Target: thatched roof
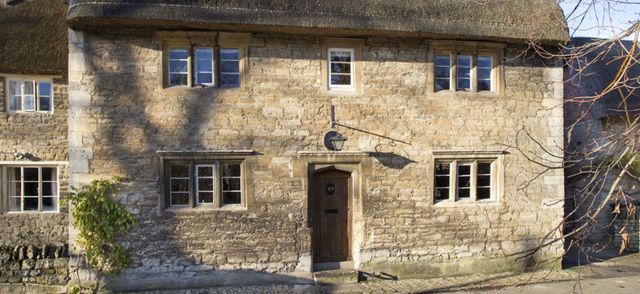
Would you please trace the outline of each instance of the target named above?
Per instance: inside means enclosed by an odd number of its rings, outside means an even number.
[[[52,74],[66,75],[67,69],[67,27],[64,21],[64,17],[67,7],[62,0],[34,0],[12,1],[8,5],[4,5],[5,0],[0,0],[4,4],[0,6],[0,73]]]
[[[539,39],[547,43],[567,42],[568,36],[563,13],[555,0],[350,0],[160,0],[70,0],[68,22],[73,27],[115,25],[126,26],[160,27],[170,29],[213,29],[303,32],[358,35],[365,34],[408,35],[468,39],[512,40]]]

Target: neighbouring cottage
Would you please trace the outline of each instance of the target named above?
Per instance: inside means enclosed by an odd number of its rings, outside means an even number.
[[[565,242],[572,254],[572,259],[593,260],[615,256],[620,253],[622,234],[628,234],[629,242],[622,252],[637,252],[640,245],[640,224],[637,211],[630,204],[640,205],[640,173],[638,169],[639,163],[622,176],[619,185],[614,186],[614,182],[618,176],[622,166],[630,159],[629,155],[640,151],[638,123],[640,115],[640,82],[637,78],[640,74],[640,66],[635,62],[631,62],[628,68],[623,74],[619,74],[625,58],[633,46],[633,41],[616,41],[612,42],[589,38],[573,38],[567,52],[575,56],[567,66],[565,72],[565,126],[566,166],[565,170],[566,184],[566,213],[568,218],[567,233],[580,229]],[[613,213],[617,202],[620,202],[620,214]],[[614,91],[603,93],[609,86],[613,86]],[[636,58],[640,57],[637,50],[631,53]],[[613,163],[622,157],[620,165]]]
[[[0,284],[16,284],[18,288],[6,288],[0,285],[0,292],[7,293],[19,292],[20,283],[46,284],[53,286],[65,286],[69,280],[67,250],[68,238],[68,221],[66,208],[60,208],[60,196],[67,191],[68,183],[67,113],[68,109],[67,84],[67,27],[64,22],[67,6],[60,1],[35,0],[31,1],[0,1],[0,195]]]
[[[466,1],[201,1],[70,0],[66,17],[69,26],[68,125],[69,186],[78,187],[98,178],[125,177],[125,186],[116,197],[140,220],[138,229],[123,241],[135,261],[123,274],[109,278],[105,285],[112,290],[174,288],[264,282],[313,283],[312,272],[334,268],[380,271],[404,278],[509,271],[537,265],[557,266],[564,251],[560,238],[529,258],[519,259],[512,255],[536,248],[544,239],[560,237],[563,214],[564,182],[562,169],[547,172],[528,157],[563,147],[563,71],[561,59],[546,60],[528,52],[527,40],[536,39],[550,51],[569,39],[560,7],[553,0],[472,2]],[[11,217],[22,220],[43,215],[4,211],[2,221]],[[66,158],[66,145],[32,153],[39,158],[59,147]],[[74,229],[69,226],[68,243],[74,243]],[[5,175],[2,187],[13,182]],[[36,162],[27,158],[19,167]],[[50,214],[66,220],[63,212]],[[23,204],[31,195],[20,195]]]

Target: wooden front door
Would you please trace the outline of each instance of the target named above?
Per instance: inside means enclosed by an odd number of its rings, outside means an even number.
[[[313,196],[313,209],[314,263],[331,262],[338,262],[351,260],[350,252],[351,218],[351,173],[332,170],[314,175]]]

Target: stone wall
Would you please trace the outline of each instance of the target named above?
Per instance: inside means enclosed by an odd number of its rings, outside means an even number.
[[[622,205],[619,215],[614,220],[613,224],[615,235],[613,245],[622,253],[637,253],[640,249],[640,213],[637,208],[640,201],[636,201],[632,204],[630,200],[630,203],[626,203]]]
[[[6,86],[5,81],[5,77],[1,76],[0,77],[0,112],[5,112],[6,96],[5,91]]]
[[[44,246],[38,247],[31,245],[27,246],[17,246],[13,247],[5,246],[0,247],[0,266],[2,266],[0,277],[0,283],[19,283],[34,284],[55,285],[62,286],[66,285],[69,279],[68,264],[68,248],[65,246]]]
[[[503,95],[445,94],[427,92],[429,48],[424,39],[366,38],[362,54],[362,94],[332,96],[321,91],[321,48],[317,37],[280,34],[254,34],[249,43],[249,71],[246,86],[239,89],[194,88],[190,89],[162,89],[162,41],[148,31],[70,32],[70,150],[71,186],[77,186],[93,179],[118,175],[127,178],[127,188],[117,196],[139,220],[139,229],[124,241],[134,258],[133,266],[111,282],[114,287],[142,287],[173,286],[183,283],[197,285],[214,282],[201,277],[242,272],[284,274],[311,271],[311,235],[307,188],[309,160],[299,152],[324,150],[321,139],[328,127],[330,105],[335,105],[339,122],[367,132],[339,129],[348,139],[344,151],[370,152],[354,165],[359,174],[360,202],[354,209],[354,260],[357,268],[388,269],[405,277],[417,274],[434,276],[479,271],[500,271],[514,268],[506,255],[535,247],[563,218],[563,171],[554,170],[535,178],[542,169],[510,146],[545,157],[537,143],[523,135],[523,129],[550,151],[563,145],[562,94],[562,69],[559,63],[545,64],[538,58],[521,56],[523,46],[507,46],[503,65],[505,88]],[[246,158],[247,210],[225,210],[168,212],[160,205],[158,150],[190,150],[255,150],[257,154]],[[509,152],[504,156],[504,197],[496,203],[443,207],[434,206],[431,180],[427,178],[433,150],[497,150]],[[542,255],[559,257],[563,252],[561,241],[544,249]],[[319,153],[323,160],[350,161],[339,154]],[[462,266],[445,266],[445,271],[432,271],[424,267],[455,264]],[[486,260],[496,261],[493,268],[486,268]],[[381,136],[399,140],[393,143]]]

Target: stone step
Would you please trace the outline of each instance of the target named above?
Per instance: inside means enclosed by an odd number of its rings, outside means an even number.
[[[313,273],[316,284],[333,285],[354,284],[358,282],[358,272],[352,269],[340,269],[336,270],[328,270],[315,272]]]

